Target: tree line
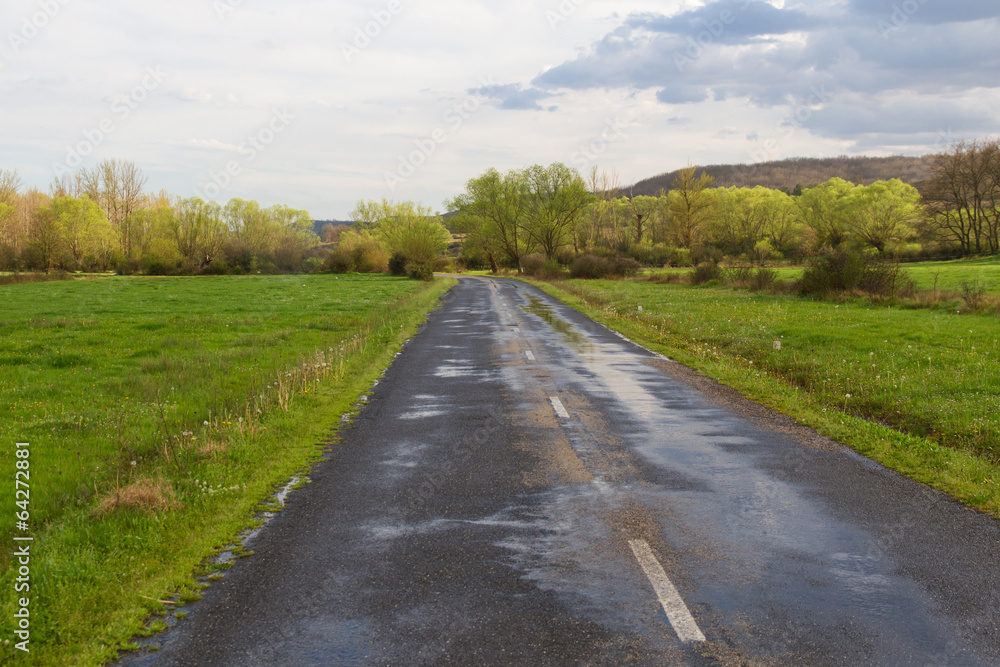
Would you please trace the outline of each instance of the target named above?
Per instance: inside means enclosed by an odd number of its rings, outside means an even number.
[[[53,183],[48,193],[23,188],[17,173],[0,169],[0,271],[117,271],[121,273],[352,271],[386,271],[425,279],[445,265],[441,256],[455,232],[463,240],[459,262],[468,268],[521,269],[527,256],[565,267],[581,256],[628,258],[644,265],[691,265],[728,258],[757,263],[784,259],[799,261],[833,250],[870,253],[882,257],[954,256],[1000,252],[1000,142],[992,138],[960,143],[928,159],[931,177],[919,189],[896,178],[859,185],[840,178],[793,190],[740,186],[717,187],[712,173],[691,167],[676,172],[669,191],[644,196],[620,187],[616,174],[594,168],[585,178],[562,162],[502,172],[492,168],[468,181],[462,193],[444,203],[451,213],[442,219],[421,203],[361,200],[352,214],[354,226],[334,242],[322,245],[307,211],[234,199],[223,205],[193,197],[185,199],[143,191],[147,180],[132,161],[109,160]]]
[[[47,194],[35,188],[24,188],[16,171],[0,170],[0,271],[75,271],[161,274],[200,273],[291,272],[318,267],[322,261],[313,255],[319,242],[309,212],[280,205],[263,208],[258,202],[232,198],[225,206],[195,197],[181,198],[144,192],[147,179],[133,161],[106,160],[91,169],[83,169],[72,176],[54,182]]]
[[[625,192],[614,174],[593,169],[587,180],[561,163],[500,173],[493,168],[467,182],[465,192],[447,203],[458,215],[449,223],[466,237],[461,261],[476,268],[521,268],[525,257],[536,254],[565,266],[581,255],[629,257],[645,265],[688,265],[727,258],[756,263],[785,259],[801,261],[831,250],[866,252],[885,258],[971,255],[1000,252],[1000,145],[994,139],[960,143],[930,160],[931,177],[922,192],[899,179],[879,180],[860,186],[840,178],[790,192],[763,187],[716,187],[713,175],[693,167],[678,171],[669,190],[653,196]]]

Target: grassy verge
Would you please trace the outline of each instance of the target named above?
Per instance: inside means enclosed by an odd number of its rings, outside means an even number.
[[[559,299],[634,340],[699,371],[900,472],[946,492],[965,503],[1000,518],[1000,352],[996,317],[948,314],[934,311],[878,307],[858,301],[834,304],[789,297],[756,295],[724,288],[696,288],[637,281],[565,281],[535,284]]]
[[[0,650],[5,662],[17,655],[25,665],[93,665],[114,658],[117,647],[143,629],[146,617],[163,609],[159,601],[179,592],[182,600],[198,598],[194,574],[202,561],[251,524],[253,511],[275,488],[318,458],[341,416],[374,381],[452,282],[444,279],[428,284],[385,277],[280,276],[160,279],[109,279],[4,287],[0,318],[0,437],[5,484],[0,485],[0,539],[9,546],[14,528],[14,442],[31,442],[31,495],[30,654],[14,650],[15,580],[8,546],[3,547],[0,580],[3,637],[13,640]]]

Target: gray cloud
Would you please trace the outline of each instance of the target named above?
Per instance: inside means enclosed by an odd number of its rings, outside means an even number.
[[[666,16],[646,13],[630,16],[624,24],[630,28],[670,34],[697,39],[706,35],[723,44],[740,44],[757,41],[763,35],[779,35],[817,28],[821,24],[821,20],[796,9],[782,10],[759,0],[726,0],[706,5],[697,9],[670,16]]]
[[[975,21],[1000,17],[1000,5],[994,0],[952,0],[947,2],[943,0],[851,0],[851,8],[858,14],[890,21],[901,16],[916,23],[941,24]]]
[[[554,92],[533,88],[524,89],[521,84],[505,84],[507,85],[486,86],[479,88],[469,89],[468,93],[482,96],[496,101],[499,108],[509,110],[546,110],[553,111],[558,108],[554,106],[542,107],[538,102],[558,94]]]

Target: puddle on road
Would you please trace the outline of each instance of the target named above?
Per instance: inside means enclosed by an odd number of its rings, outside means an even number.
[[[538,317],[547,323],[557,332],[562,335],[574,350],[582,354],[592,351],[593,346],[588,338],[575,329],[574,325],[557,315],[554,308],[537,295],[529,293],[525,294],[530,304],[522,306],[523,310]]]

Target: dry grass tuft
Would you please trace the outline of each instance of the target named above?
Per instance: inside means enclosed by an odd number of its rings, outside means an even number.
[[[147,479],[140,479],[123,488],[117,490],[101,500],[94,512],[94,516],[106,516],[115,512],[132,510],[150,514],[175,509],[181,509],[184,505],[174,499],[174,492],[170,483],[162,479],[153,480]]]
[[[211,441],[198,448],[198,455],[205,457],[215,457],[218,455],[224,454],[229,448],[229,444],[224,441]]]

